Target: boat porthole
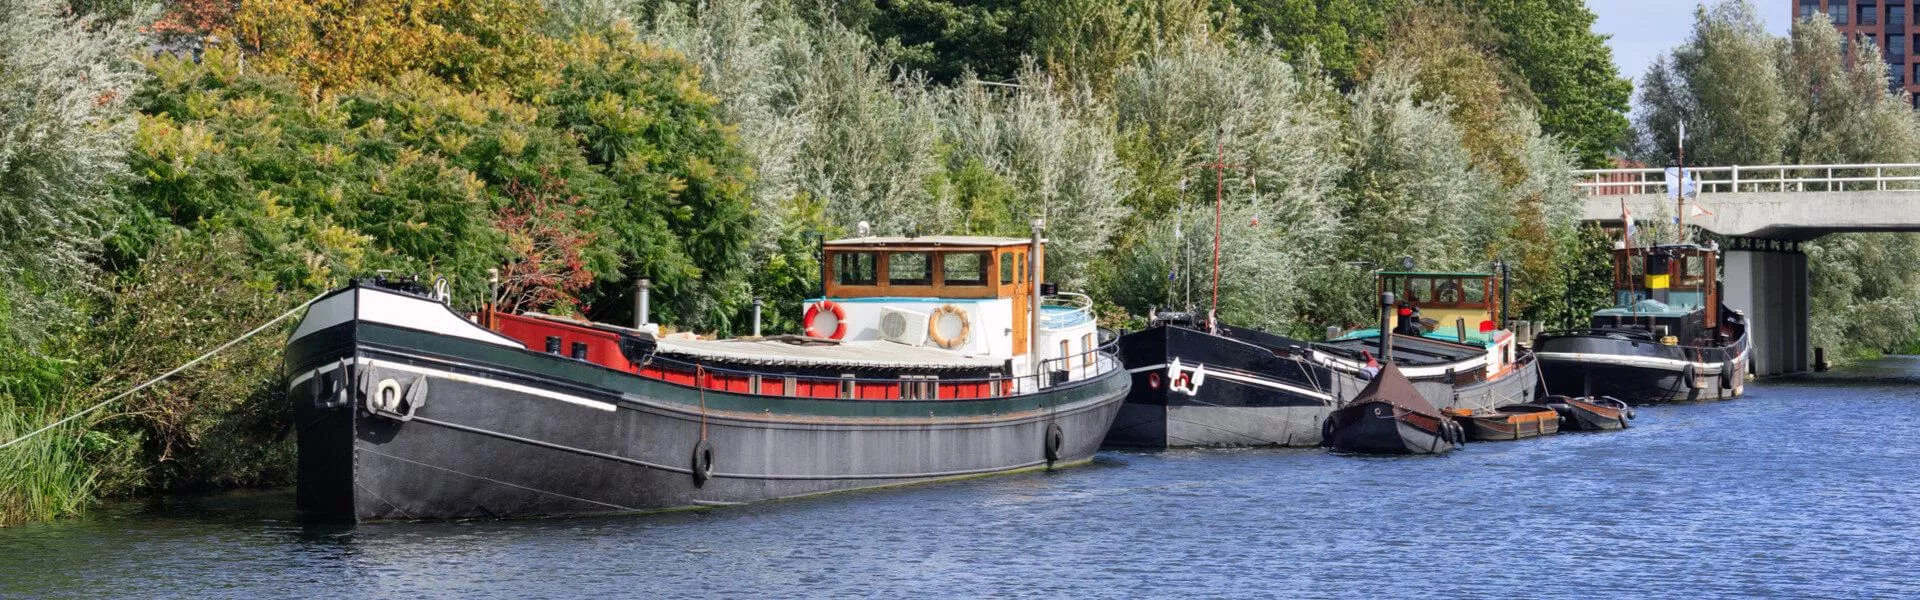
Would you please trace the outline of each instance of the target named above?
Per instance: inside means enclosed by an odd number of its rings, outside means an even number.
[[[1148,382],[1149,387],[1153,389],[1159,389],[1161,385],[1161,376],[1157,373],[1149,373]]]
[[[695,446],[692,459],[692,473],[696,487],[700,487],[712,477],[714,452],[711,444],[703,438]]]
[[[1060,459],[1060,454],[1064,441],[1064,435],[1060,425],[1056,424],[1050,424],[1047,430],[1045,440],[1045,457],[1049,466]]]

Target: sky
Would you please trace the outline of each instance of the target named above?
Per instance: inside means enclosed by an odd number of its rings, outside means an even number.
[[[1656,57],[1683,42],[1693,27],[1693,13],[1699,2],[1688,0],[1588,0],[1588,8],[1598,16],[1593,29],[1602,35],[1610,35],[1609,45],[1621,74],[1634,80],[1636,84]],[[1766,20],[1769,31],[1784,36],[1789,30],[1795,0],[1752,0]]]

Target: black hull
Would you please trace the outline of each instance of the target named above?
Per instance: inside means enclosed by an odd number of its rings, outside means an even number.
[[[697,389],[651,380],[565,358],[378,324],[351,322],[302,338],[287,348],[288,371],[297,375],[289,393],[299,426],[299,504],[315,516],[356,520],[541,516],[639,512],[748,502],[1068,465],[1090,460],[1118,409],[1129,382],[1119,371],[1029,396],[973,401],[838,401],[755,396]],[[407,419],[370,413],[361,401],[326,407],[340,384],[356,389],[389,378],[410,389],[425,381],[429,400]],[[1056,427],[1062,440],[1050,461],[1047,438]],[[710,468],[699,470],[696,453],[711,448]]]
[[[1633,403],[1730,399],[1742,395],[1750,358],[1747,341],[1744,335],[1728,346],[1714,347],[1669,346],[1625,335],[1611,335],[1603,331],[1549,332],[1537,338],[1534,350],[1540,365],[1545,393],[1572,396],[1611,396]]]
[[[1327,445],[1340,452],[1367,454],[1441,454],[1451,450],[1454,446],[1440,434],[1415,425],[1396,415],[1396,409],[1393,405],[1381,402],[1367,402],[1338,410],[1327,422],[1325,436]]]
[[[1122,336],[1117,344],[1124,364],[1132,376],[1131,390],[1104,443],[1111,447],[1160,448],[1202,446],[1317,446],[1321,440],[1321,424],[1338,394],[1334,372],[1291,356],[1297,348],[1306,348],[1306,344],[1270,334],[1228,328],[1222,336],[1184,327],[1162,325]],[[1195,384],[1188,393],[1175,384],[1175,364]]]
[[[1209,446],[1270,446],[1311,447],[1323,444],[1324,422],[1337,403],[1350,398],[1368,383],[1359,373],[1341,370],[1292,356],[1312,356],[1314,345],[1261,332],[1223,326],[1221,336],[1180,326],[1157,326],[1119,338],[1120,354],[1133,379],[1129,395],[1104,444],[1110,447],[1159,448]],[[1433,375],[1413,378],[1414,387],[1436,407],[1484,410],[1533,401],[1536,385],[1535,363],[1528,358],[1495,380],[1457,381],[1446,376],[1442,365]],[[1191,395],[1171,388],[1169,368],[1177,361],[1185,369],[1203,368],[1207,376]]]

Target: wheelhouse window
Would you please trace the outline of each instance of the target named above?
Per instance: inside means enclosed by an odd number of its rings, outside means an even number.
[[[834,267],[837,283],[841,285],[874,285],[877,280],[877,254],[873,252],[839,252],[834,254]]]
[[[987,269],[990,259],[989,252],[955,252],[943,254],[941,258],[944,284],[950,286],[982,286],[987,284]]]
[[[890,285],[900,286],[931,285],[931,255],[925,252],[894,252],[888,254],[888,281]]]
[[[1015,258],[1013,253],[1004,253],[1000,255],[1000,283],[1006,285],[1015,283]]]

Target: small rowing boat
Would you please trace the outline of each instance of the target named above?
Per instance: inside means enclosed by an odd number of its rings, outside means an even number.
[[[1504,406],[1490,410],[1472,411],[1461,409],[1448,409],[1446,413],[1465,429],[1468,439],[1477,441],[1514,440],[1552,434],[1559,431],[1562,418],[1559,412],[1548,406],[1529,404]]]
[[[1624,401],[1611,397],[1583,397],[1549,396],[1539,399],[1538,405],[1551,408],[1562,415],[1565,429],[1572,431],[1600,431],[1625,429],[1635,413]]]

